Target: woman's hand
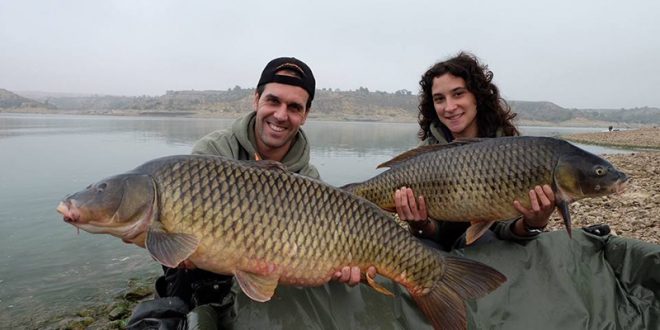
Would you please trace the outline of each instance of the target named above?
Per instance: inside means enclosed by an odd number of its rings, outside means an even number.
[[[394,199],[397,213],[400,219],[408,223],[413,234],[419,237],[433,237],[436,230],[435,222],[429,220],[424,197],[420,195],[416,200],[412,189],[407,187],[402,187],[395,191]]]
[[[397,213],[402,221],[417,222],[426,222],[428,219],[427,210],[423,196],[420,195],[416,201],[412,188],[402,187],[396,190],[394,199]]]
[[[531,209],[524,208],[518,200],[514,201],[514,206],[523,216],[522,221],[517,221],[514,227],[515,234],[522,236],[527,236],[528,234],[523,225],[533,228],[544,228],[547,226],[549,219],[555,208],[555,197],[554,193],[549,185],[545,185],[541,186],[537,186],[529,192],[530,203]]]

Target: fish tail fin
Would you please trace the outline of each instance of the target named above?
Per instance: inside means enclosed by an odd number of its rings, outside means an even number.
[[[411,294],[416,303],[429,320],[435,329],[467,329],[466,311],[464,300],[482,297],[495,289],[506,281],[506,277],[494,269],[482,263],[459,257],[444,256],[445,268],[444,276],[436,282],[428,293],[420,295]]]

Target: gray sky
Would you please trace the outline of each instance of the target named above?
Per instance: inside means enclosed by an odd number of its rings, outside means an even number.
[[[660,1],[652,0],[455,1],[362,1],[354,0],[310,1],[280,0],[264,1],[174,0],[72,1],[0,0],[0,88],[16,91],[38,91],[133,95],[161,95],[167,90],[189,90],[226,89],[233,86],[254,87],[265,64],[276,56],[295,56],[309,64],[316,76],[317,86],[346,90],[360,87],[391,92],[404,88],[417,93],[419,77],[430,65],[462,50],[471,51],[490,67],[505,98],[513,100],[550,101],[567,108],[606,108],[660,106]]]

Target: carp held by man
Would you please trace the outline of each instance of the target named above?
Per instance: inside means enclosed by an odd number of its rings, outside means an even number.
[[[523,136],[480,139],[461,139],[449,144],[424,146],[406,152],[379,166],[390,169],[364,182],[349,184],[342,188],[375,203],[385,210],[395,211],[394,194],[397,189],[404,186],[411,188],[417,196],[423,195],[429,217],[436,220],[464,222],[472,222],[466,233],[466,240],[469,245],[480,237],[494,222],[509,220],[521,216],[513,206],[513,201],[518,200],[525,207],[530,208],[529,191],[538,185],[550,184],[554,192],[556,204],[560,211],[569,236],[571,235],[571,221],[568,206],[571,202],[584,198],[600,196],[622,191],[628,178],[607,161],[563,140],[549,137],[532,137]]]
[[[495,289],[507,279],[502,274],[486,265],[468,259],[443,255],[438,251],[423,244],[395,222],[390,215],[372,203],[319,181],[288,172],[281,164],[272,161],[242,162],[215,156],[188,155],[160,158],[146,163],[129,172],[105,179],[65,198],[57,208],[66,222],[91,233],[105,233],[146,248],[155,259],[165,266],[176,267],[183,262],[190,262],[199,268],[221,274],[233,274],[245,294],[254,300],[264,302],[272,297],[277,285],[318,286],[330,281],[333,274],[346,266],[375,267],[378,273],[404,286],[435,328],[456,329],[466,328],[466,313],[463,300],[481,297]],[[368,276],[367,282],[381,293],[392,294]]]

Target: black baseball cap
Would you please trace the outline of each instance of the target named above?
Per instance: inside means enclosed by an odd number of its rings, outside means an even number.
[[[281,57],[272,60],[267,64],[262,73],[258,83],[257,87],[273,82],[296,86],[303,88],[309,95],[308,105],[310,104],[314,97],[315,89],[315,79],[311,70],[305,63],[293,57]],[[295,72],[300,76],[298,77],[276,74],[283,70],[287,70]]]

